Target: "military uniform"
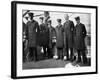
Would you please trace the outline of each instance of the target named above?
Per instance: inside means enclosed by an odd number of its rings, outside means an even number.
[[[48,55],[49,57],[53,57],[53,47],[54,49],[53,39],[55,36],[55,30],[52,26],[47,28],[49,28],[49,42]]]
[[[38,32],[37,35],[38,39],[37,42],[38,40],[38,45],[43,47],[44,53],[44,57],[48,55],[47,54],[46,48],[48,48],[49,44],[49,30],[47,26],[46,28],[46,26],[43,22],[41,25],[40,23],[40,27],[39,25],[37,32]]]
[[[78,55],[78,60],[80,63],[81,59],[81,54],[83,58],[84,63],[86,61],[87,61],[85,50],[86,49],[85,42],[86,32],[87,34],[86,30],[85,25],[81,23],[80,23],[76,25],[75,28],[75,34],[74,38],[75,44],[74,42],[75,46],[76,51],[77,49]]]

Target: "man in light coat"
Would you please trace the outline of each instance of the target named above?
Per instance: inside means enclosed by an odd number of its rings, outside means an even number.
[[[73,51],[73,37],[74,25],[73,21],[69,20],[69,15],[67,13],[65,16],[65,20],[66,20],[64,24],[63,23],[64,33],[64,45],[65,51],[65,55],[67,58],[67,60],[71,60],[72,62],[73,58],[73,54],[74,56]],[[70,53],[70,57],[69,55]]]
[[[56,48],[57,46],[58,59],[63,59],[64,55],[63,54],[64,42],[64,32],[63,34],[64,30],[61,23],[61,19],[57,19],[58,24],[55,29],[56,33]]]

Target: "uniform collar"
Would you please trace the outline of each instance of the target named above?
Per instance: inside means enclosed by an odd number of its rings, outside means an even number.
[[[36,21],[34,20],[29,21],[32,23]]]
[[[82,24],[80,23],[78,24],[76,25],[78,25]]]
[[[65,22],[68,23],[71,21],[69,20],[67,21]]]
[[[63,25],[57,25],[57,28],[59,28]]]

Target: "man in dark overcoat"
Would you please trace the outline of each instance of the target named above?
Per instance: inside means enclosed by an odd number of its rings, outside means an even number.
[[[75,49],[76,49],[78,54],[78,58],[77,62],[81,62],[81,55],[83,59],[83,63],[86,63],[87,61],[87,59],[85,51],[86,47],[85,45],[85,41],[86,33],[87,35],[86,29],[84,24],[80,23],[80,17],[79,16],[75,18],[77,25],[76,23],[75,30],[75,34],[74,38],[75,44]]]
[[[24,62],[27,61],[28,57],[27,59],[28,50],[27,45],[27,41],[26,37],[27,33],[26,30],[27,32],[27,27],[24,21],[23,22],[23,60]],[[28,17],[26,17],[25,18],[28,22]],[[24,17],[23,16],[23,18],[24,18]]]
[[[54,27],[53,28],[52,23],[50,19],[48,22],[49,34],[49,46],[48,50],[49,48],[48,52],[49,50],[48,55],[50,58],[53,57],[53,50],[54,46],[53,39],[55,36],[55,32],[56,34]]]
[[[44,17],[43,22],[45,25],[46,30],[44,35],[45,37],[44,36],[45,40],[44,38],[45,43],[44,43],[45,45],[44,50],[46,46],[46,51],[45,58],[48,58],[49,56],[50,51],[49,46],[49,40],[50,42],[49,35],[49,31],[48,22],[50,19],[50,15],[49,11],[44,11],[44,15],[43,19]]]
[[[46,27],[47,26],[43,23],[44,17],[40,17],[39,20],[40,18],[40,23],[37,33],[38,31],[38,45],[42,47],[43,47],[44,54],[44,58],[48,57],[47,56],[47,50],[49,42],[49,29],[50,28]]]
[[[63,23],[64,33],[64,43],[65,53],[68,53],[66,54],[65,55],[67,58],[67,60],[73,60],[73,37],[74,25],[73,21],[69,20],[69,17],[67,13],[65,16],[65,20],[66,20],[64,24]],[[70,59],[69,56],[69,51],[70,53]]]
[[[64,32],[63,34],[64,30],[61,23],[61,19],[57,19],[58,24],[55,29],[56,33],[56,41],[57,53],[58,53],[57,56],[58,54],[58,59],[63,59],[64,56],[63,55],[64,42]]]
[[[27,23],[27,36],[28,44],[29,52],[32,58],[33,61],[33,58],[35,62],[37,59],[37,47],[36,49],[37,45],[37,28],[39,27],[38,22],[33,19],[34,15],[34,13],[28,13],[29,17],[29,21]]]
[[[27,44],[26,37],[26,25],[23,21],[23,62],[27,61],[26,60],[27,51],[26,53],[26,51],[27,45],[25,44]]]

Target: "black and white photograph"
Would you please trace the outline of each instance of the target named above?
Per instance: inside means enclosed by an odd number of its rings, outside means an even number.
[[[44,76],[63,75],[83,74],[87,74],[96,73],[97,71],[97,53],[96,49],[97,45],[96,39],[97,39],[96,33],[97,27],[96,23],[97,19],[97,13],[96,15],[97,7],[95,6],[88,6],[60,4],[52,4],[28,2],[13,2],[12,5],[13,5],[12,12],[15,17],[12,18],[13,26],[12,24],[13,30],[13,40],[13,44],[16,44],[16,49],[12,48],[14,49],[12,55],[14,61],[11,62],[15,63],[13,65],[12,74],[14,73],[13,77],[33,77]],[[15,25],[15,30],[14,28]]]
[[[81,67],[87,66],[91,66],[91,15],[88,13],[76,13],[72,12],[72,13],[65,12],[61,12],[53,11],[55,12],[49,11],[41,11],[27,10],[23,10],[23,69],[33,69],[52,68],[67,67],[67,65]]]

